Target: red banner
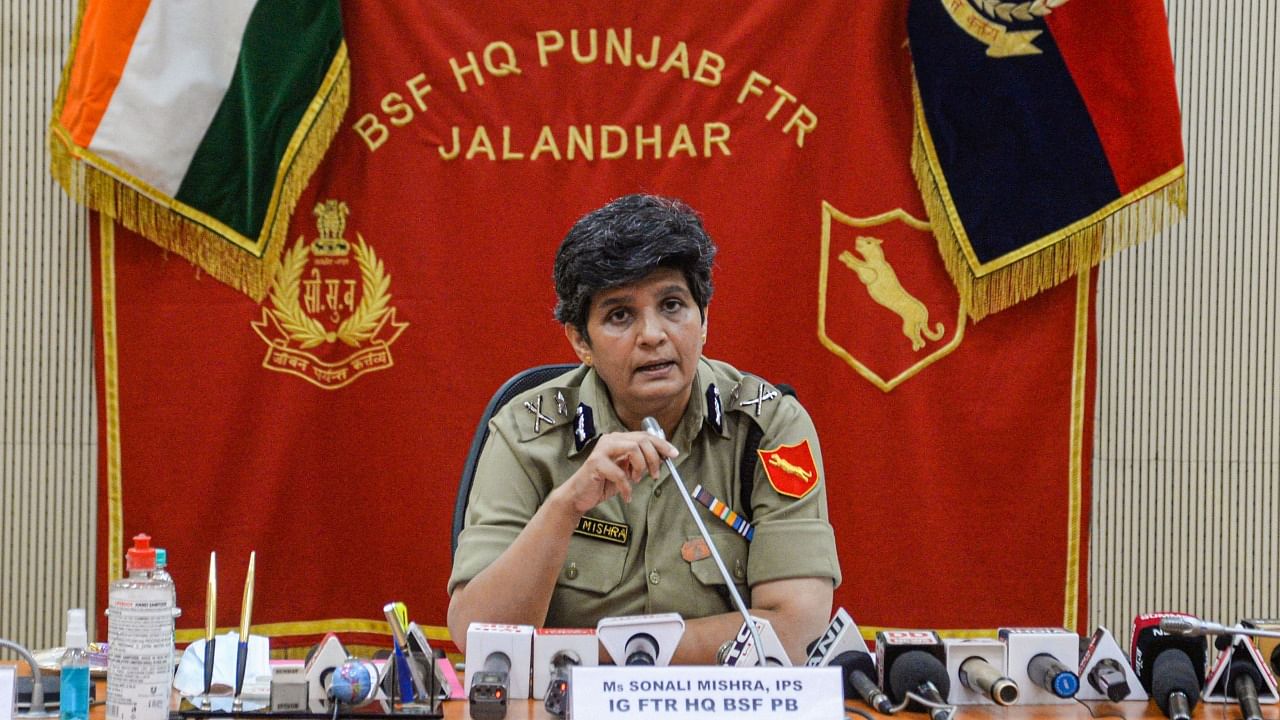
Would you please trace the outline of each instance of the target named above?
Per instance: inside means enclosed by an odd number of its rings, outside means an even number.
[[[910,168],[912,117],[905,1],[819,2],[753,5],[744,10],[689,3],[346,3],[343,8],[352,79],[348,116],[298,207],[276,280],[260,305],[118,226],[96,231],[102,467],[100,582],[119,574],[125,538],[143,530],[169,551],[187,640],[202,626],[207,553],[219,552],[218,625],[235,626],[248,551],[257,549],[255,626],[278,646],[305,643],[327,629],[385,636],[381,605],[403,599],[413,619],[443,635],[454,491],[479,414],[500,382],[526,366],[575,359],[553,315],[552,258],[575,218],[621,194],[643,191],[680,197],[701,212],[719,247],[706,353],[796,389],[819,429],[844,580],[835,597],[866,629],[887,626],[986,631],[1001,625],[1076,625],[1082,607],[1092,392],[1089,276],[971,326],[937,254]]]

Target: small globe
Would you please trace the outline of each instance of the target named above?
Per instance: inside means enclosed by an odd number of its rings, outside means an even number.
[[[361,661],[353,658],[346,661],[334,670],[330,678],[329,693],[332,698],[341,703],[351,705],[360,703],[368,698],[372,689],[372,677],[367,665]]]

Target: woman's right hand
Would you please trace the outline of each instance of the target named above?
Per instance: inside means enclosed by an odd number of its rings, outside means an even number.
[[[603,434],[598,440],[584,464],[563,484],[553,492],[570,505],[579,517],[601,503],[618,494],[627,502],[631,501],[633,484],[642,480],[646,474],[655,479],[659,476],[663,458],[676,458],[679,453],[673,444],[645,432],[634,431]]]

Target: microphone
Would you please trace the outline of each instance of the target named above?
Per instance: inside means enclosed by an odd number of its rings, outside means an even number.
[[[1098,662],[1088,674],[1086,678],[1093,688],[1104,695],[1112,702],[1118,702],[1127,698],[1131,692],[1126,674],[1119,662],[1111,658],[1104,658]]]
[[[511,660],[504,652],[496,651],[485,656],[483,669],[477,674],[471,684],[469,695],[469,708],[471,717],[480,720],[500,720],[505,717],[507,709],[508,689],[511,666]]]
[[[1204,685],[1206,664],[1208,659],[1208,642],[1207,637],[1171,634],[1161,626],[1169,617],[1188,616],[1172,613],[1149,613],[1136,616],[1133,622],[1130,656],[1132,666],[1143,688],[1150,693],[1154,693],[1154,662],[1167,651],[1176,650],[1183,654],[1192,670],[1197,691]]]
[[[529,698],[532,639],[534,631],[532,626],[472,622],[468,627],[466,644],[467,690],[471,716],[480,720],[498,720],[506,716],[508,698],[523,699]]]
[[[658,614],[601,618],[597,623],[596,636],[616,663],[626,665],[667,666],[683,634],[685,625],[682,617],[677,612]]]
[[[757,665],[761,664],[759,657],[763,656],[765,665],[788,667],[792,666],[789,658],[770,622],[766,619],[753,617],[754,633],[744,624],[732,642],[724,644],[717,654],[719,664],[735,667]],[[758,651],[754,641],[756,637],[763,639],[765,645]]]
[[[1221,624],[1202,620],[1189,615],[1176,614],[1160,617],[1159,626],[1164,632],[1176,635],[1204,636],[1211,635],[1244,635],[1254,637],[1280,638],[1280,631],[1276,631],[1240,626],[1228,627]]]
[[[843,607],[837,609],[825,632],[812,643],[805,665],[810,667],[829,666],[839,666],[842,670],[844,697],[850,700],[855,694],[868,705],[882,714],[890,714],[893,704],[887,695],[881,691],[872,678],[877,674],[876,666],[856,625]]]
[[[563,716],[569,688],[570,677],[569,668],[582,663],[576,652],[567,650],[556,653],[553,657],[551,663],[551,678],[546,693],[544,704],[548,713],[557,716]]]
[[[1258,692],[1258,687],[1265,684],[1261,674],[1253,663],[1245,660],[1236,660],[1230,663],[1229,669],[1234,695],[1241,709],[1243,720],[1262,720],[1262,714]]]
[[[888,686],[891,697],[898,703],[908,703],[908,692],[922,697],[933,704],[946,705],[944,698],[950,691],[950,682],[944,665],[939,659],[923,650],[910,650],[899,655],[887,670]],[[951,715],[951,709],[944,707],[928,707],[931,720],[945,720]],[[921,709],[918,702],[912,700],[907,705],[907,709]]]
[[[673,461],[669,458],[664,458],[665,462],[690,514],[694,520],[701,537],[706,543],[715,564],[737,608],[743,617],[744,624],[751,634],[755,648],[764,648],[746,604],[739,593],[733,578],[727,569]],[[665,434],[661,427],[652,416],[644,417],[641,424],[646,433],[665,441]],[[765,662],[764,653],[758,653],[759,664],[763,666]]]
[[[1201,691],[1201,684],[1196,667],[1188,654],[1177,648],[1171,648],[1157,654],[1151,665],[1149,675],[1152,685],[1150,691],[1153,698],[1160,709],[1170,720],[1190,720],[1190,716],[1199,699]]]
[[[1027,666],[1028,677],[1036,684],[1060,698],[1066,699],[1074,696],[1079,688],[1079,681],[1078,676],[1064,665],[1055,657],[1048,653],[1039,653],[1031,658]]]
[[[972,656],[962,662],[959,671],[959,680],[969,690],[987,695],[998,705],[1007,706],[1015,703],[1019,695],[1018,686],[1013,680],[1001,674],[992,664],[982,657]]]

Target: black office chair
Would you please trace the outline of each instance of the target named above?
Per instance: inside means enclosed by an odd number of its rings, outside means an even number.
[[[465,517],[478,459],[489,435],[488,423],[492,417],[514,397],[522,392],[576,368],[577,364],[562,363],[537,366],[521,371],[506,381],[495,393],[484,410],[475,432],[459,482],[452,521],[451,558],[456,552],[459,536],[465,522]]]

